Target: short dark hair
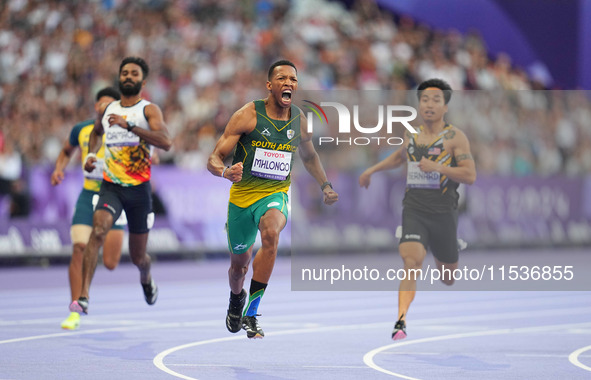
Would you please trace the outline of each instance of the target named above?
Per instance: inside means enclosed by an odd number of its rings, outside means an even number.
[[[288,60],[284,60],[286,59],[277,61],[270,66],[268,73],[268,80],[270,80],[274,70],[276,67],[281,66],[287,65],[293,67],[296,71],[296,75],[297,73],[297,69],[294,63]]]
[[[445,104],[448,104],[451,98],[453,90],[449,84],[445,81],[441,79],[435,79],[430,79],[423,82],[418,86],[417,91],[417,96],[420,101],[420,99],[423,91],[428,88],[437,88],[443,91],[444,95]]]
[[[149,69],[148,65],[144,59],[140,57],[131,56],[123,59],[120,65],[119,69],[119,73],[121,73],[122,67],[129,63],[133,63],[139,65],[142,70],[143,75],[143,79],[146,79],[149,73]]]
[[[119,101],[121,97],[119,91],[113,87],[106,87],[97,92],[96,97],[96,101],[97,101],[104,96],[108,96],[113,98]]]

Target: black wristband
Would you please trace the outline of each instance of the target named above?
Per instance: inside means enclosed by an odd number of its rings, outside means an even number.
[[[327,181],[325,182],[321,185],[321,190],[324,191],[325,187],[330,186],[332,190],[333,188],[333,187],[331,183],[332,182]]]

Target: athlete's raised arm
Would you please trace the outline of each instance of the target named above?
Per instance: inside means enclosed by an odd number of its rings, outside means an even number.
[[[238,182],[242,179],[243,167],[242,161],[237,163],[228,168],[224,166],[224,159],[232,153],[238,142],[242,134],[252,132],[256,126],[256,113],[254,103],[250,102],[245,105],[234,113],[226,126],[223,134],[219,139],[212,153],[209,157],[207,165],[208,169],[213,175],[226,178],[233,182]]]
[[[300,124],[301,134],[301,141],[298,149],[300,157],[306,169],[315,179],[320,186],[324,197],[324,204],[331,205],[338,201],[338,193],[335,192],[327,178],[325,171],[312,142],[312,134],[307,132],[306,126],[307,122],[302,111]]]

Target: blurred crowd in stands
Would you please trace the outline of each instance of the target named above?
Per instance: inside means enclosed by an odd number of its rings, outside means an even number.
[[[217,138],[233,112],[245,103],[265,95],[266,70],[273,61],[282,58],[292,60],[298,67],[300,89],[349,90],[411,90],[421,81],[434,77],[446,79],[454,90],[471,90],[462,94],[457,91],[450,105],[449,120],[468,133],[480,175],[551,175],[561,173],[576,176],[591,172],[591,107],[589,93],[561,91],[521,91],[552,89],[547,80],[529,75],[503,54],[492,57],[476,31],[465,36],[455,31],[438,31],[409,18],[379,9],[373,1],[361,0],[346,3],[324,0],[93,0],[68,1],[52,0],[5,0],[0,10],[0,166],[2,178],[14,182],[27,165],[52,164],[72,126],[82,120],[94,117],[93,98],[98,89],[116,83],[119,63],[124,56],[137,55],[146,59],[151,69],[144,96],[161,106],[175,142],[171,152],[161,152],[161,162],[202,171]],[[369,160],[357,163],[359,168],[368,166]]]

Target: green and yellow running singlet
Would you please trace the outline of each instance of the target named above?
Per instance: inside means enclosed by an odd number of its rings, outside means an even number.
[[[73,147],[79,146],[81,150],[82,169],[84,174],[84,181],[83,188],[90,191],[99,192],[103,176],[104,156],[105,152],[104,145],[104,134],[103,137],[103,144],[97,154],[97,161],[95,164],[95,169],[90,173],[84,170],[85,159],[89,148],[89,137],[94,127],[94,120],[86,120],[86,121],[76,124],[70,133],[69,142]]]
[[[257,123],[255,129],[250,133],[241,136],[234,152],[233,165],[241,161],[245,167],[241,181],[233,184],[230,191],[230,202],[239,207],[246,208],[261,199],[272,194],[289,190],[291,179],[290,175],[295,153],[301,140],[300,129],[300,110],[292,104],[290,112],[291,117],[289,121],[274,120],[269,118],[266,112],[264,100],[254,101],[257,117]]]

